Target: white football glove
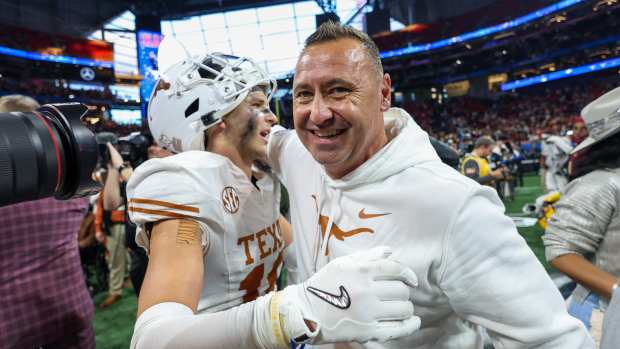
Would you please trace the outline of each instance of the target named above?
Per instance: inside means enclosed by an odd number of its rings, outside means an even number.
[[[386,341],[411,334],[420,328],[420,318],[414,315],[414,307],[409,299],[411,287],[418,286],[417,277],[411,269],[393,260],[388,259],[391,253],[390,247],[377,247],[369,250],[334,259],[304,283],[287,287],[276,294],[277,304],[283,337],[298,343],[320,344],[342,342]],[[303,319],[313,321],[317,325],[314,331],[309,330]]]

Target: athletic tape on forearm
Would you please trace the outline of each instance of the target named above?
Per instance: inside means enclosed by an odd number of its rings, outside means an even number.
[[[280,322],[280,314],[278,310],[279,306],[279,298],[277,293],[273,292],[265,296],[258,298],[255,302],[253,327],[253,331],[257,345],[261,349],[275,349],[280,348],[285,349],[289,348],[288,341],[285,337]]]
[[[131,343],[131,349],[194,348],[198,347],[206,349],[220,349],[239,348],[262,349],[255,344],[253,325],[254,302],[244,304],[225,311],[208,314],[194,314],[190,308],[180,303],[169,302],[157,304],[149,308],[137,319]]]

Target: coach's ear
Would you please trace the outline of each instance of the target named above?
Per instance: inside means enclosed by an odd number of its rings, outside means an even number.
[[[385,73],[381,81],[380,91],[381,93],[381,110],[382,112],[386,112],[391,106],[391,79],[389,75],[390,74]]]

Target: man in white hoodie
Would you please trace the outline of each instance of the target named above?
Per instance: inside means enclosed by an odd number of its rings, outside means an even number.
[[[391,82],[388,74],[384,74],[376,46],[368,36],[350,27],[327,22],[309,37],[297,63],[293,87],[295,131],[272,131],[268,154],[272,168],[290,192],[295,252],[297,263],[296,278],[304,281],[333,258],[380,245],[391,246],[397,259],[412,268],[419,277],[419,287],[410,290],[410,296],[422,321],[422,328],[411,336],[384,343],[348,344],[348,348],[481,348],[483,344],[477,326],[486,328],[497,348],[595,348],[583,325],[568,315],[562,297],[509,218],[503,214],[504,208],[494,191],[478,184],[442,163],[430,144],[428,136],[404,110],[390,107]]]

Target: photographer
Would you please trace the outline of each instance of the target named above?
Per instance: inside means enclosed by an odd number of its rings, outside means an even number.
[[[121,188],[122,182],[126,182],[131,174],[131,167],[126,166],[121,156],[111,143],[106,144],[110,159],[107,165],[107,177],[102,192],[98,198],[95,213],[95,221],[96,237],[99,242],[104,243],[108,252],[106,256],[109,271],[108,290],[108,296],[98,307],[105,308],[120,300],[123,284],[125,277],[126,264],[125,225],[125,204],[121,194]]]
[[[0,291],[0,348],[95,348],[94,332],[92,326],[93,304],[85,284],[79,258],[77,234],[88,205],[87,199],[59,201],[53,197],[0,207]],[[30,97],[14,95],[0,97],[0,112],[29,112],[38,108],[38,103]],[[0,117],[9,118],[13,116],[5,114]]]
[[[102,192],[103,212],[109,212],[110,220],[115,228],[107,238],[108,248],[111,257],[115,250],[114,260],[110,260],[110,289],[108,298],[109,302],[104,301],[101,306],[106,307],[115,302],[120,298],[124,276],[125,266],[124,247],[129,247],[130,265],[129,271],[134,291],[138,295],[145,275],[148,259],[146,252],[135,243],[135,226],[128,218],[126,214],[127,200],[125,188],[127,182],[133,173],[133,169],[148,159],[165,157],[171,154],[153,143],[148,135],[133,134],[119,140],[117,146],[120,151],[115,148],[110,142],[106,144],[110,160],[107,164],[107,178]],[[106,238],[102,230],[98,235],[100,241]],[[114,235],[111,248],[109,237]],[[112,268],[119,268],[121,262],[123,266],[122,270]],[[114,213],[116,209],[118,213]]]
[[[493,186],[494,181],[505,179],[507,174],[507,170],[504,166],[492,171],[487,158],[491,155],[493,147],[495,143],[493,139],[486,136],[482,136],[475,141],[473,150],[470,154],[466,155],[461,164],[461,173],[466,176],[471,178],[480,184],[484,185]]]

